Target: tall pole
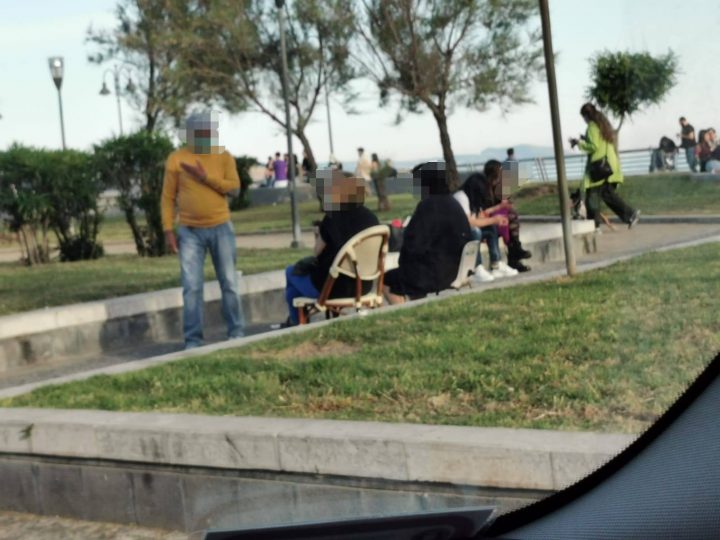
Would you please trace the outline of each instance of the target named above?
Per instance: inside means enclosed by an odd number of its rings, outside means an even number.
[[[286,134],[287,136],[289,181],[288,184],[290,195],[293,239],[290,247],[294,248],[298,248],[302,247],[301,234],[295,188],[295,165],[292,144],[292,131],[288,92],[288,78],[285,33],[285,25],[283,8],[284,4],[284,0],[275,0],[276,7],[278,8],[281,48],[282,74],[282,82],[286,124]]]
[[[60,85],[59,84],[57,88],[59,104],[60,124],[61,128],[62,146],[63,150],[66,150],[66,145],[64,125],[64,121],[63,110]]]
[[[114,79],[115,92],[117,104],[120,135],[123,136],[123,129],[121,107],[120,91],[119,78],[119,71],[116,67],[113,73]]]
[[[334,152],[332,131],[331,122],[331,117],[329,103],[329,95],[327,87],[327,79],[325,85],[325,98],[327,115],[330,153],[331,157],[335,157]]]
[[[546,71],[552,122],[554,151],[557,171],[562,226],[566,268],[568,276],[574,276],[576,272],[576,264],[573,246],[572,228],[570,218],[570,202],[567,184],[558,102],[557,89],[549,13],[548,0],[539,0],[541,18]]]

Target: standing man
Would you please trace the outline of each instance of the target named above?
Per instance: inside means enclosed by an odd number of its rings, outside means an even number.
[[[512,162],[517,161],[515,158],[514,152],[514,148],[511,147],[506,150],[506,154],[507,156],[505,162]]]
[[[204,263],[206,254],[209,250],[222,295],[222,313],[226,323],[228,339],[242,337],[244,324],[241,310],[236,268],[236,241],[226,196],[241,188],[234,158],[218,144],[218,120],[216,112],[204,111],[190,115],[186,122],[186,145],[170,154],[166,162],[161,207],[166,244],[172,253],[180,253],[181,280],[183,289],[183,325],[185,350],[203,345],[204,277]],[[179,213],[178,239],[173,231],[176,205]]]
[[[680,146],[685,149],[686,159],[691,172],[695,172],[697,163],[695,152],[696,141],[694,127],[687,121],[685,117],[680,117],[679,122],[681,126],[681,133],[678,134],[681,140]]]
[[[371,192],[372,188],[371,179],[371,163],[367,156],[364,153],[364,148],[360,147],[357,149],[358,153],[358,160],[356,166],[355,173],[355,177],[362,178],[365,182],[367,192]]]

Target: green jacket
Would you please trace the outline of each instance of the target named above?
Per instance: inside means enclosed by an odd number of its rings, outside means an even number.
[[[588,125],[586,135],[586,140],[581,140],[578,145],[580,149],[588,154],[588,159],[585,170],[584,179],[584,189],[600,186],[606,181],[604,180],[594,182],[590,179],[589,172],[590,162],[602,159],[607,154],[608,161],[614,173],[606,180],[610,183],[622,183],[624,179],[620,166],[619,159],[615,148],[613,144],[609,143],[603,138],[598,125],[591,121]]]

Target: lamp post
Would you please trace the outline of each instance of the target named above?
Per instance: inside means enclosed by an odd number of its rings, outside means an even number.
[[[117,103],[118,117],[120,135],[123,136],[123,130],[120,93],[120,75],[123,71],[126,73],[128,81],[125,90],[128,92],[132,92],[135,90],[135,86],[132,81],[128,68],[116,65],[111,69],[106,69],[103,75],[103,82],[102,87],[99,93],[103,96],[109,95],[111,93],[107,86],[105,78],[108,73],[112,73],[114,82],[114,86]]]
[[[539,0],[546,70],[552,123],[554,151],[557,171],[561,216],[567,276],[573,276],[576,272],[576,262],[574,252],[569,207],[570,202],[566,178],[563,148],[557,91],[557,86],[554,65],[554,56],[552,42],[548,0]]]
[[[61,88],[64,71],[64,62],[63,57],[55,56],[57,57],[50,57],[48,60],[50,71],[58,93],[60,120],[62,143],[63,150],[65,150],[66,146],[64,124],[63,111],[61,93]]]
[[[283,10],[284,4],[284,0],[275,0],[275,4],[278,12],[281,47],[282,73],[282,83],[285,113],[288,154],[288,158],[289,162],[288,167],[290,177],[288,184],[290,195],[293,239],[290,247],[294,248],[298,248],[302,247],[301,234],[298,209],[295,190],[295,185],[296,179],[294,157],[292,146],[292,130],[288,94],[288,77],[284,14]]]

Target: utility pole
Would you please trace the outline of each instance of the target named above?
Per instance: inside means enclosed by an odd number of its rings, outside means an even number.
[[[572,229],[570,218],[570,202],[567,184],[557,93],[557,88],[554,64],[554,60],[549,13],[548,0],[539,0],[542,28],[544,52],[552,123],[554,151],[557,171],[561,216],[567,276],[574,276],[576,272],[576,265],[573,242]]]

